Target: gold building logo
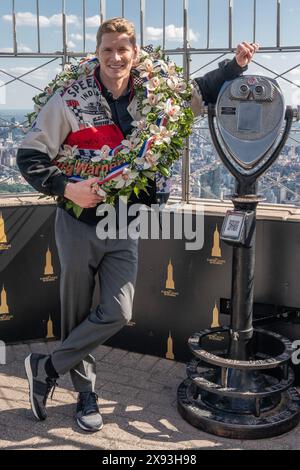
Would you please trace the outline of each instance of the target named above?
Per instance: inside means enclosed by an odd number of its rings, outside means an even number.
[[[220,234],[217,223],[216,226],[213,236],[213,243],[211,251],[211,257],[206,260],[212,265],[223,265],[227,262],[226,261],[223,257],[222,259],[222,253],[220,243]]]
[[[172,297],[176,297],[180,294],[179,293],[175,291],[174,272],[174,268],[171,260],[170,258],[167,268],[167,274],[165,286],[165,290],[160,291],[165,296]]]
[[[53,322],[50,315],[49,314],[49,318],[47,322],[47,332],[46,339],[50,339],[55,338],[54,334],[53,333]]]
[[[169,334],[167,342],[167,351],[165,357],[170,360],[174,360],[173,343],[173,339],[171,335],[171,332],[169,332]]]
[[[219,328],[221,327],[219,317],[219,310],[217,306],[217,301],[215,301],[215,303],[214,307],[212,311],[212,321],[210,327],[213,328]],[[219,342],[224,340],[224,335],[219,333],[218,334],[214,334],[208,335],[208,339]]]
[[[59,276],[55,275],[52,262],[52,254],[49,247],[48,248],[46,252],[45,259],[44,272],[44,276],[40,278],[41,281],[46,282],[52,282],[57,280]]]
[[[0,251],[3,251],[8,249],[12,247],[11,246],[8,242],[6,233],[5,228],[5,222],[1,211],[0,213]]]
[[[14,315],[10,315],[9,307],[7,301],[7,294],[3,284],[2,290],[0,296],[0,321],[7,321],[12,319]]]
[[[219,311],[217,307],[217,303],[215,301],[215,305],[213,311],[213,317],[212,321],[211,328],[218,328],[220,327],[219,318]]]

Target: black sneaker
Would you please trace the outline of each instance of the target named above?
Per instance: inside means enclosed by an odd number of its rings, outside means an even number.
[[[98,397],[96,393],[92,392],[79,392],[76,413],[76,419],[79,426],[83,430],[92,432],[99,431],[103,426],[103,421],[100,413],[98,407],[97,403]]]
[[[46,355],[31,353],[25,360],[25,368],[29,384],[29,397],[32,410],[35,417],[39,420],[45,420],[47,416],[46,409],[46,402],[51,389],[53,389],[51,398],[53,395],[56,384],[56,379],[49,377],[46,373],[45,368],[45,364],[49,357],[50,356]]]

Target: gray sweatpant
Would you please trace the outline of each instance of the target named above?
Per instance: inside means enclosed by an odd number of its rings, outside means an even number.
[[[131,319],[134,290],[136,279],[138,259],[138,240],[101,240],[97,238],[95,227],[76,220],[59,207],[56,216],[55,228],[56,242],[61,266],[60,293],[61,298],[62,340],[61,346],[52,353],[52,363],[60,376],[70,371],[75,392],[94,391],[96,375],[95,358],[89,353],[116,333]],[[100,290],[100,304],[95,308],[91,310],[96,276],[99,276]]]

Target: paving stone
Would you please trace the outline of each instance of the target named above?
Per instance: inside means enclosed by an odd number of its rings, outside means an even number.
[[[154,365],[151,371],[151,375],[166,373],[170,372],[171,370],[175,369],[176,365],[177,364],[173,361],[165,359],[159,359],[159,361],[155,364]]]
[[[118,349],[112,349],[109,353],[103,356],[102,360],[103,362],[107,362],[113,364],[119,364],[122,358],[128,354],[128,352],[124,350]]]
[[[60,346],[61,342],[59,341],[47,341],[46,344],[47,352],[50,354],[56,349]]]
[[[127,384],[130,382],[130,378],[131,377],[120,374],[115,370],[116,371],[108,371],[104,372],[101,370],[102,371],[98,374],[96,387],[99,388],[103,387],[107,382],[111,382],[121,384]]]
[[[144,355],[141,359],[136,365],[136,369],[146,371],[151,371],[155,365],[159,362],[160,358],[154,356]]]
[[[33,342],[29,344],[31,352],[37,354],[46,354],[47,356],[48,352],[47,344],[46,342],[40,343],[42,342]]]
[[[16,361],[24,361],[27,355],[31,353],[31,350],[29,344],[17,344],[19,345],[14,345],[14,349],[15,357]]]
[[[59,379],[59,385],[52,401],[48,400],[47,406],[48,416],[47,420],[40,422],[34,418],[28,399],[28,384],[25,374],[23,361],[32,348],[39,352],[51,350],[58,341],[47,343],[31,343],[30,347],[26,344],[12,345],[9,355],[10,359],[6,365],[0,365],[0,449],[11,449],[100,450],[147,450],[224,449],[261,449],[265,450],[276,449],[300,449],[300,425],[288,433],[271,439],[247,441],[225,439],[210,435],[192,426],[181,417],[177,410],[177,386],[186,376],[185,364],[154,357],[129,352],[104,346],[99,347],[96,351],[97,357],[99,405],[105,425],[102,430],[91,435],[79,429],[75,421],[76,396],[69,373]]]
[[[101,394],[102,390],[124,395],[127,396],[132,397],[136,396],[139,392],[140,391],[132,386],[129,386],[121,384],[114,382],[107,382],[100,388],[100,392]]]
[[[138,353],[133,352],[129,352],[120,360],[119,365],[121,367],[123,366],[136,368],[139,363],[143,357],[143,355]]]
[[[6,364],[10,364],[14,362],[16,360],[14,347],[11,345],[6,345],[5,352],[6,356],[5,360]]]
[[[113,349],[114,348],[104,345],[99,345],[92,353],[92,354],[95,358],[98,361],[102,360],[103,357],[110,353]]]

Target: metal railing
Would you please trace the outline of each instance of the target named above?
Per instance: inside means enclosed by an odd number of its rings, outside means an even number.
[[[212,35],[213,31],[212,12],[213,0],[203,0],[206,14],[206,30],[205,47],[192,47],[189,39],[190,31],[189,27],[191,10],[189,0],[182,0],[182,46],[170,48],[167,36],[167,9],[170,5],[170,0],[161,0],[162,40],[162,47],[167,54],[175,56],[181,56],[185,74],[187,79],[191,79],[234,51],[233,39],[234,35],[235,4],[234,0],[223,0],[228,12],[228,35],[227,42],[221,47],[212,47]],[[47,52],[42,50],[41,39],[41,0],[35,0],[35,9],[36,23],[35,27],[36,41],[34,52],[22,52],[18,44],[18,14],[15,0],[7,0],[7,4],[11,4],[11,34],[13,46],[11,52],[0,51],[0,57],[5,59],[32,58],[47,59],[44,63],[27,71],[20,75],[10,73],[0,65],[0,73],[9,79],[0,85],[0,87],[6,87],[13,84],[17,81],[38,91],[43,91],[40,87],[36,86],[25,78],[42,68],[59,61],[61,68],[73,58],[85,56],[89,52],[95,52],[87,50],[87,0],[81,0],[82,38],[82,51],[71,51],[68,45],[68,32],[67,28],[68,18],[66,11],[66,0],[61,0],[61,46],[59,51]],[[274,5],[276,9],[276,33],[274,43],[267,46],[261,45],[260,53],[285,53],[300,52],[300,36],[298,45],[282,44],[282,4],[285,0],[274,0]],[[181,181],[182,187],[182,197],[183,201],[189,201],[193,179],[191,172],[191,161],[190,144],[188,140],[183,158]],[[296,88],[300,88],[300,85],[288,76],[293,70],[300,68],[300,62],[279,73],[264,64],[256,57],[253,63],[267,74],[271,74],[275,79],[279,79]],[[147,41],[146,12],[152,0],[139,0],[139,28],[140,42],[143,47]],[[257,32],[258,26],[258,10],[259,0],[249,0],[252,9],[251,40],[255,42],[258,36]],[[107,17],[107,10],[108,2],[104,0],[91,0],[97,7],[97,13],[99,20],[99,26]],[[200,67],[192,71],[191,66],[192,57],[199,54],[215,54],[214,59],[210,58]],[[0,111],[0,128],[21,128],[26,124],[6,122]],[[126,6],[131,0],[117,0],[121,16],[125,16]],[[300,146],[300,141],[296,138],[300,128],[295,128],[290,139]],[[296,192],[286,187],[286,191]],[[203,127],[199,131],[200,133],[207,128]],[[27,2],[23,2],[25,9]],[[210,140],[203,135],[203,139]],[[110,4],[115,0],[109,0]]]

